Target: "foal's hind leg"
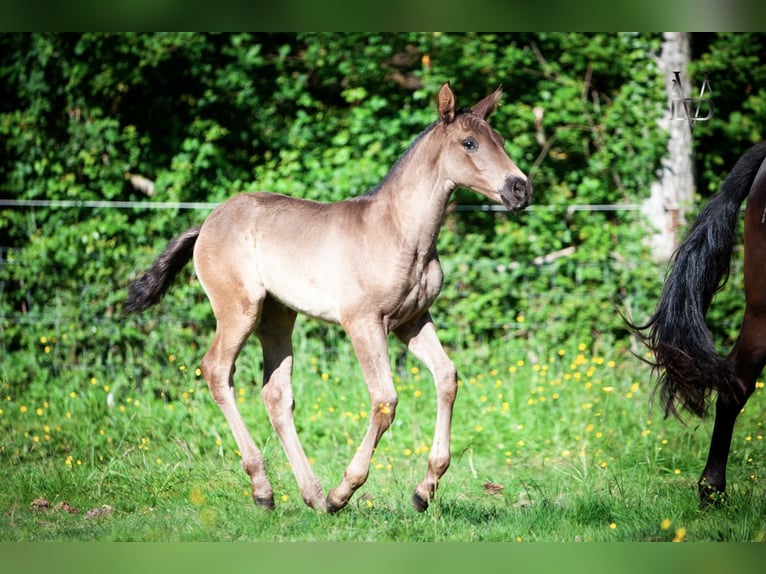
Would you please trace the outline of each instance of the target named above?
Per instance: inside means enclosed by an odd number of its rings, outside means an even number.
[[[428,461],[428,468],[425,478],[415,489],[412,500],[417,511],[425,511],[435,494],[439,481],[450,465],[451,424],[453,407],[457,392],[457,373],[454,365],[445,352],[437,336],[430,314],[426,314],[413,323],[401,327],[395,333],[408,347],[413,354],[424,363],[434,377],[437,399],[437,408],[434,438]]]
[[[291,383],[291,378],[293,359],[293,349],[291,341],[291,335],[296,316],[295,312],[285,307],[273,299],[267,298],[263,305],[261,322],[256,332],[262,344],[264,360],[264,374],[262,396],[274,429],[279,437],[300,489],[303,498],[307,505],[317,510],[326,511],[326,504],[322,488],[311,467],[300,442],[294,423],[294,402]]]
[[[274,503],[273,491],[266,475],[263,456],[255,444],[238,410],[234,393],[233,376],[235,369],[235,361],[248,337],[256,326],[260,312],[261,300],[253,294],[238,300],[237,296],[228,297],[225,291],[211,290],[211,282],[207,281],[205,286],[217,319],[216,331],[211,345],[202,360],[201,369],[214,399],[225,416],[242,456],[242,466],[251,479],[253,499],[257,505],[273,509]]]

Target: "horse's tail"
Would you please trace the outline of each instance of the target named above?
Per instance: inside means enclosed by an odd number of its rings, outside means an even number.
[[[140,312],[159,302],[171,284],[174,278],[192,257],[194,246],[199,235],[200,227],[196,226],[188,230],[171,241],[163,253],[158,257],[147,271],[129,285],[127,299],[123,308],[126,313]]]
[[[728,278],[731,255],[739,226],[740,206],[748,195],[753,181],[766,154],[766,141],[748,150],[740,159],[723,183],[719,192],[708,201],[694,222],[687,236],[677,250],[654,315],[640,330],[649,329],[645,342],[655,356],[654,368],[659,374],[656,388],[666,415],[679,415],[679,406],[700,417],[706,414],[709,404],[708,399],[711,391],[717,391],[720,400],[729,401],[741,396],[743,391],[730,362],[717,353],[705,321],[705,316],[713,297],[725,284]]]

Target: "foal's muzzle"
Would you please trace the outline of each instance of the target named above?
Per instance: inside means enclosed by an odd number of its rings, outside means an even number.
[[[532,193],[532,185],[526,177],[511,176],[506,179],[503,187],[500,191],[500,196],[503,203],[506,208],[513,211],[518,211],[523,209],[530,204]]]

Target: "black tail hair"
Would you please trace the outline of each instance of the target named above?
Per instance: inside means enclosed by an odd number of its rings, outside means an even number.
[[[200,231],[200,226],[188,230],[171,241],[163,253],[158,257],[147,271],[129,285],[127,298],[123,308],[125,313],[131,313],[140,312],[159,302],[176,276],[192,257],[194,247]]]
[[[729,361],[717,353],[705,321],[705,316],[714,295],[727,283],[733,246],[736,239],[740,217],[740,207],[749,193],[754,179],[766,155],[766,141],[751,148],[741,157],[723,183],[719,192],[708,201],[695,220],[687,236],[677,250],[654,314],[646,324],[636,328],[639,332],[648,329],[648,334],[642,337],[655,358],[653,365],[658,375],[657,389],[666,415],[679,415],[679,407],[701,417],[708,411],[710,391],[717,391],[720,399],[728,401],[743,394],[742,385],[738,380]]]

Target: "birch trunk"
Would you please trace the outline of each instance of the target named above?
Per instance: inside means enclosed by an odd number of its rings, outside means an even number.
[[[645,201],[641,209],[652,225],[652,234],[648,239],[654,259],[666,260],[671,257],[679,242],[679,229],[685,225],[685,215],[693,203],[694,185],[692,154],[692,135],[688,122],[671,118],[670,104],[673,90],[674,72],[681,72],[683,94],[692,94],[688,79],[687,68],[690,58],[690,34],[682,32],[666,32],[664,36],[661,52],[658,61],[658,67],[665,80],[668,103],[668,107],[660,122],[660,128],[669,131],[667,155],[663,158],[658,181],[652,185],[649,199]]]

